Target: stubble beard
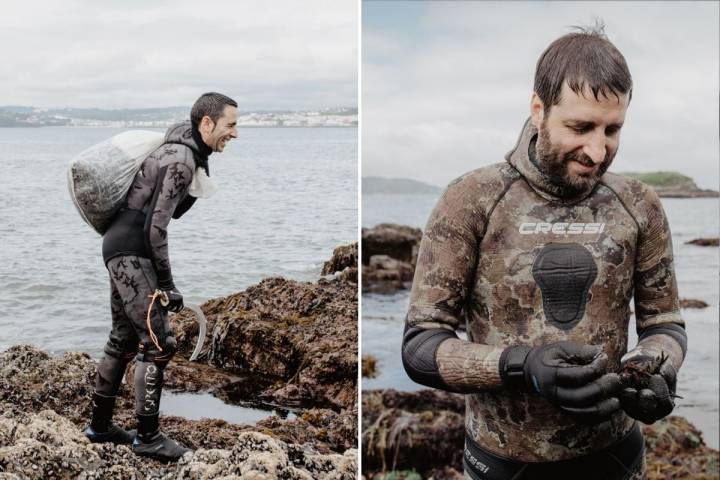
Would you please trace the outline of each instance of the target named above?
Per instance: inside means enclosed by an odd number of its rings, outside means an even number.
[[[544,120],[538,131],[538,136],[535,148],[535,163],[538,168],[549,180],[552,184],[560,188],[563,197],[572,197],[580,194],[595,185],[601,176],[607,171],[615,156],[615,152],[608,152],[603,161],[596,170],[587,174],[570,174],[569,169],[569,162],[574,161],[590,166],[593,162],[587,155],[581,152],[567,152],[561,156],[559,149],[553,144]]]

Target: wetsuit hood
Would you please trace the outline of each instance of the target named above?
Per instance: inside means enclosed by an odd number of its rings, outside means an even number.
[[[187,120],[173,125],[167,131],[165,137],[165,143],[171,143],[182,144],[188,147],[193,151],[193,155],[197,166],[203,168],[209,176],[209,169],[208,158],[212,151],[211,147],[205,144],[199,131],[191,121]]]
[[[587,197],[596,187],[598,179],[591,183],[581,192],[568,195],[563,186],[555,183],[540,170],[533,161],[535,157],[535,147],[538,135],[538,131],[529,117],[524,125],[516,146],[504,157],[526,180],[533,190],[545,199],[566,204],[576,203]]]

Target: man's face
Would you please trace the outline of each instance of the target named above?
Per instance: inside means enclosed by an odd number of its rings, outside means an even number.
[[[222,152],[229,141],[234,138],[237,138],[237,111],[236,107],[227,105],[224,109],[223,114],[214,124],[208,116],[203,117],[200,128],[201,134],[204,142],[215,152]]]
[[[595,183],[609,167],[619,147],[620,132],[629,102],[629,95],[620,95],[619,99],[612,93],[607,99],[601,92],[597,101],[587,86],[581,96],[572,91],[565,83],[561,92],[561,100],[546,113],[539,98],[534,93],[531,105],[532,121],[538,129],[538,137],[536,145],[536,158],[538,166],[555,184],[563,187],[568,194],[575,194],[583,191],[591,184]]]

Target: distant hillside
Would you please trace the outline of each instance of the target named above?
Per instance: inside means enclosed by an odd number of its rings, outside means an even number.
[[[134,122],[149,126],[157,126],[168,125],[188,117],[189,113],[189,107],[146,108],[134,109],[67,108],[53,109],[45,109],[33,107],[15,106],[0,106],[0,126],[7,127],[69,126],[73,125],[114,126],[125,126],[122,124]]]
[[[362,193],[365,194],[426,194],[437,194],[443,190],[439,187],[411,179],[400,178],[366,177],[362,177]]]
[[[719,197],[718,191],[700,189],[691,178],[678,172],[670,171],[655,171],[653,172],[617,172],[621,175],[639,180],[653,187],[660,197],[683,198]],[[441,187],[406,178],[389,178],[368,176],[362,178],[362,191],[363,195],[384,194],[397,194],[401,195],[424,194],[438,194],[442,191]]]
[[[0,106],[0,127],[86,126],[123,127],[167,127],[174,123],[189,118],[190,106],[152,108],[118,109],[80,108],[69,108],[49,109],[21,106]],[[334,107],[315,110],[300,111],[282,110],[240,110],[238,114],[238,127],[357,127],[358,108],[354,107]]]
[[[719,192],[712,190],[705,190],[698,188],[694,181],[689,177],[677,172],[671,171],[656,171],[652,172],[620,172],[621,175],[636,179],[653,187],[660,197],[683,198],[717,197]]]

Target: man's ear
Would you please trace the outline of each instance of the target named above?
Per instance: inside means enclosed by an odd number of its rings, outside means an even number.
[[[533,92],[531,99],[530,108],[531,120],[534,126],[539,129],[542,122],[544,118],[544,105],[542,101],[537,94],[538,93]]]
[[[209,116],[205,115],[201,120],[200,125],[200,130],[207,134],[212,132],[215,126],[214,122],[212,120]]]

